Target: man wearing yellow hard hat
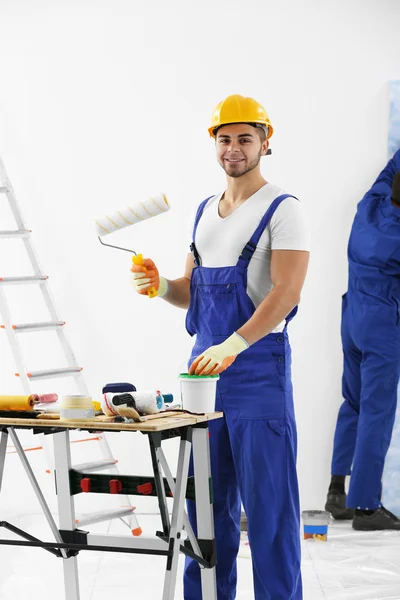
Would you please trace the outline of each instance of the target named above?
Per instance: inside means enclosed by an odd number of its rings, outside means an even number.
[[[296,469],[297,441],[291,379],[291,353],[286,326],[296,313],[308,265],[309,243],[307,228],[301,202],[262,177],[259,159],[269,153],[269,142],[273,129],[265,109],[252,98],[232,95],[219,104],[213,114],[209,133],[215,140],[217,160],[225,172],[227,184],[223,192],[206,199],[199,205],[194,223],[192,244],[183,278],[169,281],[161,277],[152,259],[145,259],[144,267],[132,266],[134,282],[138,292],[143,295],[154,284],[159,295],[172,304],[188,310],[186,324],[188,332],[197,336],[190,360],[190,373],[200,375],[221,373],[217,387],[216,410],[224,411],[224,418],[210,422],[210,446],[214,493],[214,511],[217,552],[217,580],[218,600],[233,600],[236,596],[236,561],[240,540],[241,502],[247,514],[249,539],[253,564],[255,600],[300,600],[302,596],[300,568],[299,502]],[[187,557],[184,584],[184,600],[202,599],[199,565]],[[188,500],[190,522],[195,525],[194,503]]]

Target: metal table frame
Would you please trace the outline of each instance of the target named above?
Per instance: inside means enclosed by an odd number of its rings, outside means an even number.
[[[55,542],[44,542],[5,521],[0,521],[0,525],[14,532],[26,541],[0,539],[0,544],[40,547],[63,559],[65,594],[66,600],[80,600],[77,553],[82,550],[90,550],[163,555],[167,557],[162,600],[174,600],[179,554],[183,552],[198,561],[201,571],[202,597],[207,600],[216,600],[216,549],[214,533],[212,486],[210,464],[208,420],[197,422],[195,416],[190,419],[171,419],[171,427],[166,427],[166,419],[157,419],[164,424],[161,430],[141,431],[148,436],[162,528],[155,536],[129,536],[105,534],[93,534],[76,528],[74,496],[71,490],[71,458],[69,430],[77,427],[64,428],[61,424],[43,427],[27,423],[24,419],[0,419],[0,490],[2,483],[8,435],[12,441],[55,538]],[[45,433],[54,435],[55,472],[59,519],[59,528],[54,520],[17,435],[17,428],[33,429],[34,433]],[[197,539],[189,523],[185,508],[185,498],[188,482],[189,459],[192,451],[193,457],[197,523]],[[162,440],[180,436],[176,481],[174,479],[161,446]],[[173,499],[171,519],[168,512],[165,479]],[[101,431],[103,427],[99,425],[89,431]],[[116,425],[114,431],[127,430]],[[184,530],[188,539],[181,538]],[[133,423],[130,430],[137,431]],[[110,431],[109,426],[103,430]],[[91,475],[85,472],[86,478]]]

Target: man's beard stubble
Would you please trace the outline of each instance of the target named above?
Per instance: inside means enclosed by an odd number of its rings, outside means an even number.
[[[222,162],[222,167],[228,176],[232,177],[233,178],[238,178],[246,174],[251,171],[258,166],[259,163],[262,155],[261,151],[257,157],[256,157],[252,163],[248,164],[244,171],[240,172],[229,173],[225,167],[225,164],[223,160]]]

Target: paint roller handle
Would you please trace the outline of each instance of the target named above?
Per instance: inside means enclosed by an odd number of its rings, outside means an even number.
[[[144,265],[144,261],[143,256],[142,254],[138,254],[132,257],[132,262],[136,265],[143,266],[143,267],[146,271],[147,269]],[[157,297],[159,295],[155,286],[153,286],[147,290],[147,295],[151,298]]]

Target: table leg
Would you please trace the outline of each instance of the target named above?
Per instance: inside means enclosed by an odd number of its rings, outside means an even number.
[[[193,428],[192,438],[196,504],[197,528],[197,536],[199,540],[209,542],[211,548],[215,542],[213,508],[212,485],[211,472],[209,442],[209,428],[203,424]],[[211,568],[200,568],[203,600],[217,600],[216,579],[216,570],[215,566]]]
[[[175,482],[171,471],[168,464],[165,456],[162,449],[158,447],[157,454],[158,458],[167,480],[173,495],[175,495]],[[186,511],[184,511],[183,520],[183,525],[188,535],[188,537],[194,551],[198,556],[202,556],[202,553],[188,518]]]
[[[181,436],[175,490],[172,513],[169,543],[169,548],[172,553],[168,558],[164,583],[163,600],[174,600],[179,555],[180,553],[181,537],[185,504],[191,446],[191,427],[183,428]]]
[[[8,438],[8,434],[4,429],[1,433],[0,448],[0,490],[1,490],[4,468],[6,456],[7,444]]]
[[[69,431],[62,431],[54,434],[55,473],[59,516],[59,526],[61,531],[65,530],[74,531],[76,527],[75,524],[75,515],[74,500],[70,493],[69,476],[69,472],[71,468],[71,459]],[[68,558],[63,558],[65,593],[66,600],[79,600],[80,596],[79,591],[79,584],[77,556],[71,556]]]
[[[40,504],[49,526],[52,531],[56,541],[63,544],[63,540],[58,528],[39,485],[21,444],[16,432],[12,427],[8,431],[10,436],[23,467],[29,479],[36,496]],[[60,550],[64,558],[67,555],[65,549]]]
[[[149,442],[156,488],[160,513],[163,530],[163,534],[169,537],[170,531],[170,522],[167,501],[158,453],[161,448],[161,437],[160,433],[149,433]]]

